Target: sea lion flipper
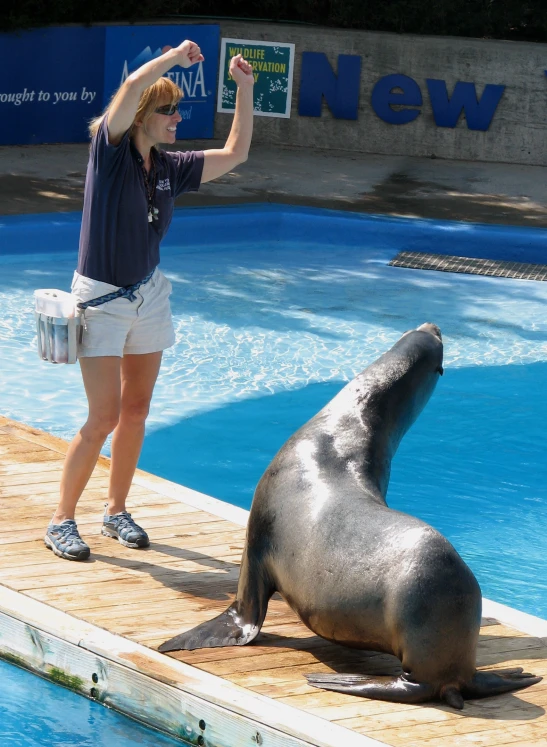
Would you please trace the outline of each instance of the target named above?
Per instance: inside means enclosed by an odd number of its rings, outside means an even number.
[[[243,555],[236,599],[225,611],[216,617],[170,639],[162,644],[158,649],[162,653],[179,650],[193,650],[197,648],[239,646],[248,644],[258,636],[266,615],[269,599],[276,589],[265,572],[259,559],[250,556],[246,547]]]
[[[240,604],[236,601],[226,610],[218,616],[168,640],[159,646],[158,650],[162,653],[179,650],[192,650],[200,648],[244,645],[250,642],[258,635],[263,620],[260,620],[260,624],[253,624],[245,621],[241,613]]]
[[[470,684],[462,688],[463,695],[467,698],[480,698],[487,697],[515,690],[526,688],[541,681],[542,677],[523,672],[521,668],[514,670],[501,670],[501,672],[483,671],[477,671],[474,676]]]
[[[402,677],[385,677],[381,679],[364,675],[338,674],[332,673],[305,675],[310,686],[386,701],[414,704],[439,698],[458,710],[463,707],[463,699],[483,698],[528,687],[541,681],[542,677],[516,670],[503,670],[503,673],[477,671],[469,685],[462,686],[461,693],[454,687],[442,688],[440,693],[432,686],[426,683],[413,683]]]
[[[311,686],[385,701],[414,704],[432,700],[435,696],[435,688],[427,683],[413,683],[401,677],[392,676],[380,678],[372,676],[328,673],[322,674],[305,675]]]

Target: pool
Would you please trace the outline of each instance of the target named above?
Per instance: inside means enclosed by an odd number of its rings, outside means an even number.
[[[537,616],[547,618],[547,584],[544,579],[547,553],[544,424],[547,418],[547,322],[544,311],[547,298],[547,283],[390,268],[387,262],[401,249],[542,261],[547,231],[345,215],[322,211],[254,208],[178,211],[162,255],[162,268],[172,281],[177,345],[165,354],[139,467],[248,509],[256,482],[280,445],[350,379],[389,348],[408,329],[430,320],[442,327],[445,346],[445,373],[424,412],[405,438],[394,461],[388,499],[390,505],[426,520],[447,536],[475,572],[485,596]],[[39,363],[34,348],[30,295],[35,287],[68,287],[74,265],[78,216],[38,218],[5,222],[6,230],[23,235],[18,256],[1,249],[0,346],[3,372],[0,413],[69,439],[86,418],[86,407],[78,367]]]
[[[0,660],[0,678],[4,684],[0,706],[0,743],[5,747],[123,747],[181,747],[184,743],[148,729],[134,721],[99,704],[49,682],[13,665]],[[39,701],[40,709],[35,707]],[[20,728],[25,723],[25,730]]]

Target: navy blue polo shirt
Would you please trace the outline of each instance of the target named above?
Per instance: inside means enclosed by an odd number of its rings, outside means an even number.
[[[126,286],[137,282],[150,273],[160,263],[159,245],[171,222],[175,197],[184,192],[199,190],[204,160],[204,152],[170,152],[155,148],[151,154],[154,159],[156,173],[153,205],[158,209],[157,220],[148,222],[148,201],[143,172],[143,159],[126,132],[117,147],[109,143],[106,116],[91,143],[85,186],[84,201],[77,270],[81,275],[117,286]]]

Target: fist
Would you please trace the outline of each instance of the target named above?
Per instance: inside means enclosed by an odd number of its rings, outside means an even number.
[[[238,87],[253,86],[254,84],[253,68],[243,57],[240,53],[231,59],[229,67],[229,72]]]
[[[179,53],[180,59],[179,63],[182,67],[187,68],[199,62],[204,61],[204,57],[201,53],[200,47],[196,43],[186,39],[177,49]]]

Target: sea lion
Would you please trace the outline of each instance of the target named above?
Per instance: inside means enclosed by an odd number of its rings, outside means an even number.
[[[442,372],[443,343],[439,328],[428,323],[408,332],[388,351],[341,390],[339,394],[285,443],[264,473],[256,489],[250,513],[236,599],[223,614],[160,645],[160,651],[250,644],[260,632],[271,595],[277,590],[310,629],[325,639],[351,647],[395,654],[403,664],[401,676],[376,677],[329,673],[306,676],[310,685],[381,700],[415,703],[439,699],[460,710],[465,698],[484,697],[529,686],[542,679],[515,669],[500,673],[476,671],[476,654],[481,618],[481,590],[473,574],[450,543],[437,531],[418,519],[387,507],[385,498],[389,482],[391,462],[401,440],[428,401]]]

